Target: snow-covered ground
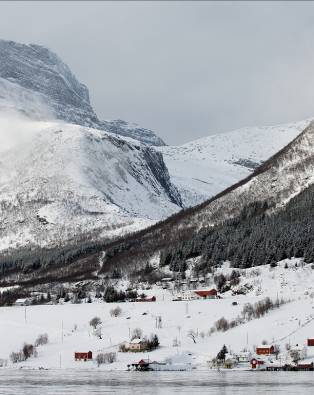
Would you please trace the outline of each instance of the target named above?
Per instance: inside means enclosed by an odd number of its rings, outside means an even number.
[[[8,358],[11,351],[18,351],[26,341],[33,343],[39,334],[45,333],[49,334],[49,344],[38,348],[39,353],[38,358],[31,358],[27,361],[12,366],[44,367],[49,368],[96,368],[95,362],[74,362],[74,351],[84,352],[91,350],[95,356],[99,352],[118,351],[118,346],[121,342],[129,340],[129,336],[136,327],[142,329],[144,335],[157,334],[161,345],[158,349],[149,353],[117,353],[117,362],[109,365],[103,365],[103,369],[125,370],[127,364],[147,357],[158,361],[182,352],[191,352],[193,365],[199,369],[208,368],[207,362],[214,357],[224,344],[233,352],[239,352],[245,348],[252,349],[263,341],[279,344],[283,352],[287,343],[303,345],[308,338],[314,337],[314,271],[309,264],[303,265],[301,260],[282,261],[275,269],[268,266],[249,269],[244,273],[240,285],[250,283],[254,287],[248,294],[233,296],[231,291],[223,295],[223,299],[209,300],[195,300],[187,302],[172,301],[171,291],[154,287],[145,293],[157,296],[157,301],[148,303],[119,303],[123,313],[118,317],[111,317],[110,310],[117,305],[100,302],[76,304],[48,305],[21,307],[0,307],[0,358]],[[273,300],[279,297],[290,301],[278,308],[270,311],[262,318],[253,320],[223,332],[208,333],[218,319],[224,317],[228,320],[234,319],[241,314],[244,304],[255,302],[269,295]],[[102,340],[94,335],[89,322],[95,315],[102,319]],[[158,316],[162,316],[162,328],[156,328],[156,320]],[[196,344],[188,335],[191,330],[196,334]],[[308,358],[314,358],[314,351],[308,350]],[[229,270],[226,264],[221,270],[226,274]],[[179,344],[178,348],[174,346],[175,338]]]

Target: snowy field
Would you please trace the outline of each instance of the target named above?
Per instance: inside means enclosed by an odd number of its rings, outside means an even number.
[[[224,344],[232,351],[237,353],[246,348],[252,349],[263,341],[279,344],[284,351],[286,343],[303,345],[309,337],[314,338],[314,308],[313,289],[314,271],[310,265],[302,265],[299,260],[282,261],[277,268],[264,267],[249,269],[244,274],[239,286],[246,284],[254,284],[252,290],[246,295],[233,296],[230,291],[220,299],[212,300],[172,301],[172,294],[167,290],[154,288],[145,292],[150,295],[156,295],[157,302],[119,303],[123,313],[118,317],[111,317],[110,310],[118,305],[100,302],[76,304],[4,307],[0,308],[0,358],[8,358],[11,351],[18,351],[25,342],[33,343],[39,334],[45,333],[49,334],[49,344],[38,347],[38,357],[13,365],[9,363],[9,367],[14,367],[96,369],[95,362],[75,362],[74,352],[83,352],[91,350],[95,356],[100,352],[117,352],[117,361],[109,365],[102,365],[100,369],[117,370],[125,370],[128,363],[136,362],[142,358],[160,361],[179,353],[190,352],[193,366],[199,370],[208,369],[208,361],[214,357]],[[268,296],[274,299],[278,297],[292,300],[277,309],[272,310],[260,319],[255,319],[223,332],[208,333],[218,319],[224,317],[228,320],[234,319],[241,314],[244,304],[255,302]],[[118,345],[124,341],[129,341],[130,335],[135,328],[140,328],[144,335],[157,334],[160,341],[160,348],[149,353],[118,353]],[[95,315],[102,319],[102,340],[95,336],[89,322]],[[162,328],[156,328],[156,320],[158,316],[162,316]],[[188,334],[191,330],[196,334],[195,343]],[[231,269],[223,267],[224,274]],[[310,350],[307,358],[312,357]],[[174,346],[174,339],[179,346]]]

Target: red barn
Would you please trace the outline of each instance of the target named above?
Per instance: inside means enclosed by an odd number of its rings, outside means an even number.
[[[307,344],[310,348],[310,346],[314,346],[314,340],[312,337],[311,339],[307,339]]]
[[[194,291],[196,295],[200,297],[200,298],[207,299],[213,299],[217,297],[217,291],[216,289],[212,289],[210,290],[206,290]]]
[[[92,360],[92,352],[90,351],[86,352],[75,352],[75,353],[74,357],[76,361],[79,360],[79,361],[83,360],[85,361]]]
[[[267,355],[274,354],[275,350],[274,346],[272,345],[261,345],[256,348],[256,354],[259,355]]]

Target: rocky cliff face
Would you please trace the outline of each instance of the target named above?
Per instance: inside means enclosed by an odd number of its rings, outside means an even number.
[[[88,88],[77,80],[67,65],[54,53],[45,47],[32,44],[26,45],[10,41],[0,40],[0,107],[5,108],[18,107],[20,111],[32,117],[44,119],[43,114],[48,114],[52,117],[71,123],[103,130],[136,139],[150,145],[164,145],[164,142],[151,131],[123,121],[100,121],[90,103]],[[20,92],[12,97],[11,90]],[[21,100],[21,97],[28,97],[28,100]],[[35,108],[29,104],[36,102]]]
[[[145,143],[152,146],[165,146],[164,141],[153,132],[153,131],[139,127],[137,124],[131,123],[121,120],[114,120],[110,121],[101,121],[101,128],[108,131],[108,132],[135,139]]]

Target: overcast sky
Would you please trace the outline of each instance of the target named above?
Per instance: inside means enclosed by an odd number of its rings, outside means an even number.
[[[37,43],[48,47],[61,56],[79,79],[89,87],[92,104],[101,119],[125,119],[155,130],[168,144],[178,144],[200,137],[245,126],[283,123],[314,116],[314,3],[272,2],[223,2],[53,2],[0,2],[0,38],[27,43]]]

